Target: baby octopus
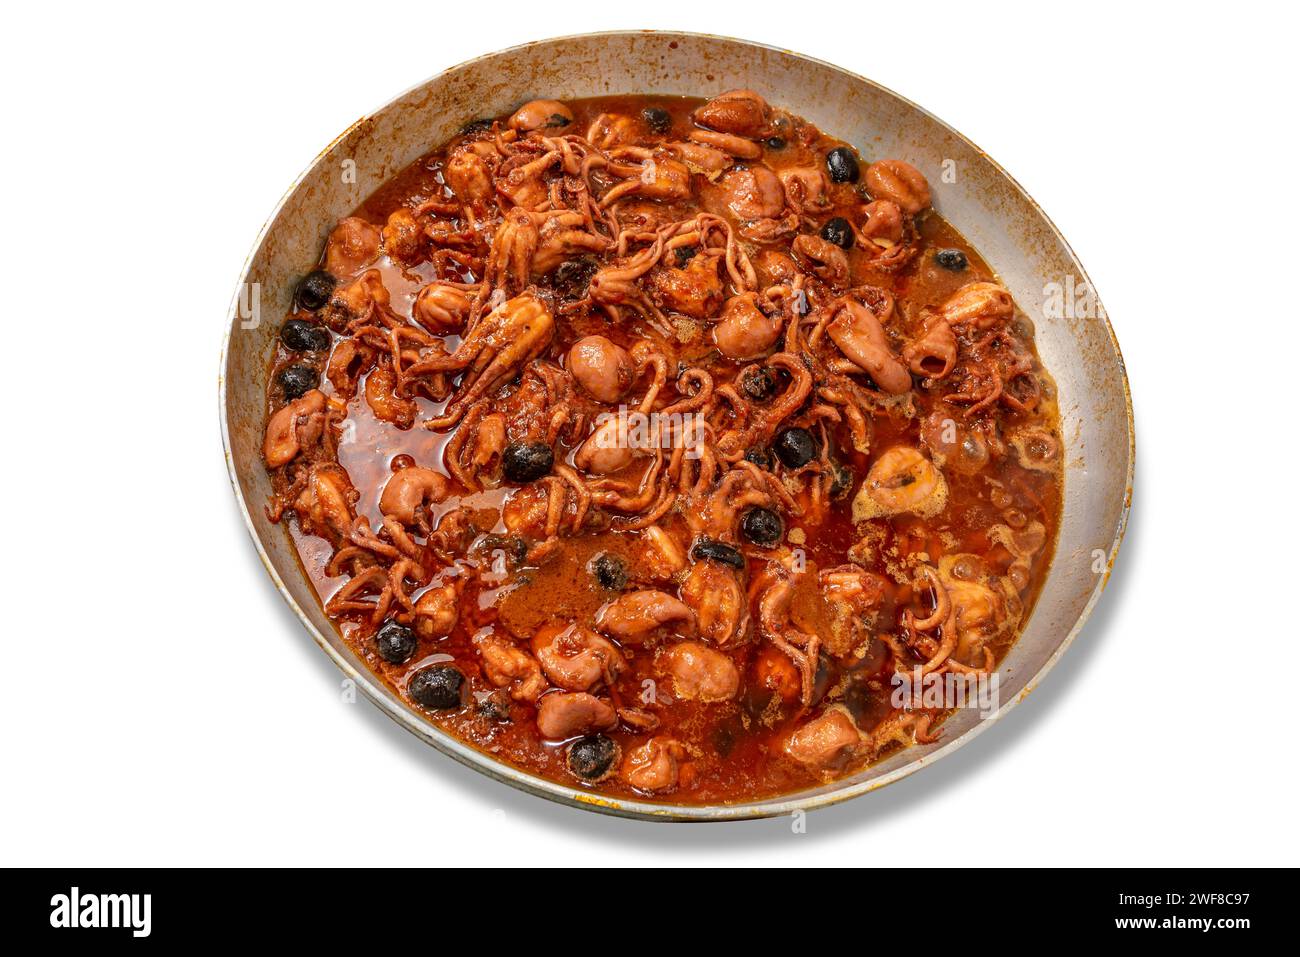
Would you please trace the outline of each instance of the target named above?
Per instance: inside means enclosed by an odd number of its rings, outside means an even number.
[[[628,753],[619,772],[622,779],[635,790],[647,793],[663,793],[673,790],[679,783],[683,762],[689,755],[682,743],[672,738],[657,736]]]
[[[430,526],[427,507],[443,501],[448,495],[450,483],[447,477],[433,470],[412,465],[396,472],[386,483],[379,501],[379,507],[382,515],[394,517],[406,527],[418,527],[427,534]]]
[[[713,561],[695,562],[681,587],[681,597],[694,613],[700,635],[721,648],[742,642],[746,636],[749,624],[749,602],[741,582],[733,570]]]
[[[750,292],[728,298],[718,322],[713,328],[713,339],[720,353],[729,360],[740,361],[759,358],[775,344],[784,327],[784,317],[778,313],[769,315],[759,307],[757,293]]]
[[[326,412],[327,399],[321,391],[313,389],[284,406],[271,417],[267,427],[263,449],[263,456],[268,468],[277,468],[286,465],[298,457],[304,450],[314,445],[324,434],[327,419]]]
[[[908,370],[893,352],[880,321],[872,311],[864,305],[851,299],[844,299],[827,327],[827,333],[849,361],[860,370],[869,374],[874,382],[885,392],[895,394],[907,393],[913,385]]]
[[[517,701],[534,702],[549,686],[537,660],[508,640],[493,634],[487,634],[474,637],[473,643],[482,661],[485,674],[491,684],[499,688],[508,688],[510,697]]]
[[[613,728],[618,723],[618,717],[614,708],[610,703],[585,692],[557,692],[546,693],[539,701],[537,707],[537,727],[543,737],[552,740],[563,740],[585,733]]]
[[[428,429],[445,428],[458,422],[472,404],[513,376],[523,364],[540,355],[550,343],[554,330],[554,320],[550,309],[543,301],[530,294],[524,294],[502,304],[481,320],[454,352],[421,359],[406,369],[406,376],[413,377],[433,373],[456,371],[465,372],[461,383],[445,413],[423,423]]]
[[[695,615],[689,607],[666,593],[654,590],[643,590],[626,594],[602,607],[595,618],[595,628],[621,641],[641,641],[661,628],[670,627],[682,634],[693,634],[695,626]]]
[[[900,748],[938,740],[947,708],[898,706],[889,679],[912,670],[945,678],[995,670],[1029,615],[1051,559],[1069,443],[1060,426],[1055,389],[1034,348],[1034,328],[990,267],[940,215],[950,188],[900,157],[877,155],[877,142],[843,143],[780,106],[780,91],[733,89],[711,96],[528,100],[506,115],[472,121],[336,223],[302,273],[270,364],[262,453],[272,490],[267,517],[292,524],[301,559],[342,639],[416,713],[478,750],[569,788],[618,799],[727,804],[817,787]]]
[[[611,642],[587,628],[572,624],[567,626],[549,626],[538,631],[532,639],[533,651],[545,675],[555,686],[571,691],[588,691],[600,684],[611,685],[626,668],[626,662],[617,647]]]
[[[739,687],[739,673],[735,665],[729,657],[698,642],[680,642],[667,649],[661,656],[661,663],[672,679],[674,691],[681,697],[706,702],[723,701],[734,697]]]
[[[847,708],[840,706],[832,706],[824,711],[820,716],[797,727],[783,741],[783,750],[788,756],[802,765],[821,771],[831,770],[844,763],[863,748],[863,738]]]
[[[635,376],[635,366],[627,351],[600,334],[583,338],[573,345],[568,354],[568,370],[588,394],[598,401],[607,404],[616,402],[624,396],[631,387]]]
[[[942,473],[916,448],[897,446],[884,451],[874,462],[853,501],[854,520],[858,522],[882,516],[909,513],[925,518],[938,514],[947,502],[948,492]]]

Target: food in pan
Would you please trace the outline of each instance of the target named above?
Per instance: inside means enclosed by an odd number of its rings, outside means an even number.
[[[503,762],[595,793],[689,803],[733,802],[795,791],[848,774],[898,748],[939,739],[950,702],[899,698],[896,677],[989,676],[1022,629],[1050,562],[1061,510],[1062,452],[1054,385],[1035,352],[1033,327],[985,262],[934,209],[928,177],[901,157],[868,158],[752,91],[736,90],[708,99],[641,96],[528,102],[508,117],[474,122],[389,181],[329,233],[320,263],[305,266],[270,372],[264,458],[273,483],[270,517],[287,524],[327,612],[369,667],[434,724]]]

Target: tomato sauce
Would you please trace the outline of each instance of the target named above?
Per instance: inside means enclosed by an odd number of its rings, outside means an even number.
[[[332,329],[328,350],[278,349],[268,384],[269,454],[277,415],[295,400],[283,374],[294,367],[314,373],[327,404],[323,419],[294,418],[294,457],[268,454],[276,501],[323,605],[365,573],[376,583],[331,617],[369,667],[433,723],[502,762],[594,793],[686,803],[736,802],[792,792],[850,773],[904,745],[941,736],[946,708],[903,712],[890,701],[894,671],[979,673],[996,666],[1024,626],[1052,558],[1062,499],[1061,442],[1053,381],[1036,356],[1031,321],[998,293],[996,272],[935,210],[905,210],[921,192],[908,168],[855,164],[853,178],[835,182],[836,140],[777,107],[639,95],[566,102],[553,127],[512,130],[511,117],[483,123],[438,146],[377,190],[352,215],[386,232],[366,264],[388,294],[387,304],[344,308],[339,290],[355,289],[362,269],[334,276],[331,304],[313,310],[300,299],[292,318]],[[642,366],[620,403],[600,403],[574,381],[573,345],[596,335],[629,354],[653,351],[668,371],[652,410],[691,400],[704,372],[716,397],[701,407],[718,461],[711,476],[664,458],[659,479],[647,454],[603,476],[581,469],[582,447],[600,413],[641,402],[651,377]],[[399,422],[366,385],[377,369],[417,369],[429,355],[456,355],[498,311],[527,296],[547,311],[553,329],[453,426],[430,430],[421,423],[453,410],[481,366],[450,370],[441,386],[409,381],[392,394],[413,419]],[[548,696],[574,693],[543,668],[540,695],[485,666],[485,638],[516,648],[529,675],[544,656],[536,636],[571,626],[613,647],[622,662],[584,690],[619,717],[556,739],[542,733],[537,714]],[[561,266],[511,286],[491,265],[508,214],[525,207],[540,221],[566,211],[594,249],[560,248]],[[739,415],[715,393],[760,368],[779,396],[745,403],[760,418],[797,377],[769,359],[780,352],[799,357],[814,378],[809,397],[770,429],[727,451],[726,433],[742,434]],[[412,463],[445,476],[445,494],[423,501],[408,532],[415,557],[385,601],[379,583],[404,553],[381,501],[386,484]],[[644,590],[690,606],[693,623],[669,622],[629,639],[600,624],[622,597]],[[719,349],[719,314],[745,295],[780,332],[756,357],[730,358]],[[686,220],[653,268],[632,281],[648,306],[602,301],[584,281],[634,259]],[[569,416],[547,447],[555,465],[544,480],[513,481],[502,471],[503,447],[538,442],[557,408]],[[957,358],[949,371],[912,363],[904,392],[886,394],[880,383],[939,325],[952,332]],[[480,305],[465,327],[431,331],[416,318],[418,296],[432,283]],[[665,491],[636,512],[592,504],[580,521],[580,496],[556,476],[566,468],[595,499],[660,480]],[[705,626],[721,590],[688,585],[699,564],[743,597],[731,634]],[[428,707],[410,695],[415,674],[452,667],[454,706]],[[454,625],[443,635],[413,612],[422,594],[444,585],[454,590]],[[772,479],[736,479],[753,501],[728,522],[716,517],[730,499],[710,497],[746,460]],[[495,192],[477,199],[448,168],[455,156],[473,172],[475,143]],[[813,460],[791,467],[781,455],[786,429],[806,431],[816,451]],[[723,673],[724,699],[693,692],[695,654]],[[503,192],[532,162],[546,160],[535,194],[520,206]],[[765,545],[745,537],[752,507],[780,525],[780,542]],[[409,655],[379,653],[376,636],[390,621],[403,628]],[[658,196],[652,186],[679,160],[690,176],[682,193]],[[469,489],[446,460],[483,449]],[[356,382],[337,372],[349,342],[363,353]],[[539,517],[554,496],[563,496],[558,534],[548,534]],[[785,614],[772,628],[763,603],[789,585]],[[533,363],[546,363],[570,399],[557,404]],[[878,475],[893,448],[910,452],[905,471]],[[396,225],[417,222],[415,249],[398,251]],[[704,145],[723,157],[720,170],[690,160],[717,158],[671,144]],[[600,773],[584,776],[572,752],[579,740]],[[753,289],[729,270],[731,257],[753,265]],[[388,351],[394,326],[415,327],[408,345]],[[446,524],[463,530],[435,550],[430,534]],[[601,198],[629,182],[643,185],[605,206]],[[666,540],[680,552],[677,568],[654,543]],[[636,520],[671,497],[671,506],[641,526]],[[503,431],[494,447],[485,425],[496,415]],[[845,318],[884,332],[883,346]],[[535,267],[549,242],[542,234],[530,252]],[[635,755],[660,764],[638,777]],[[883,219],[901,210],[901,226],[892,235]],[[798,237],[830,237],[839,253]],[[744,219],[768,201],[775,215]],[[791,172],[810,177],[812,200]],[[458,429],[478,430],[458,449]],[[918,625],[946,609],[938,626]],[[809,651],[802,673],[790,661]]]

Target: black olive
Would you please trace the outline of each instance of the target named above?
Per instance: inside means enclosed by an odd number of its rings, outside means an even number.
[[[598,781],[607,776],[615,764],[619,754],[619,747],[613,740],[603,734],[595,734],[580,738],[570,746],[568,754],[568,768],[578,778],[589,781]]]
[[[786,142],[783,138],[776,136],[766,139],[766,146],[772,150],[782,150],[787,146]]]
[[[511,718],[510,709],[510,699],[503,689],[499,689],[493,692],[488,693],[476,701],[476,710],[479,715],[489,720],[508,724]]]
[[[665,110],[658,107],[647,107],[641,111],[641,118],[653,132],[661,134],[667,132],[671,126],[671,115]]]
[[[327,303],[336,285],[336,280],[332,275],[322,270],[317,270],[310,273],[301,280],[296,290],[296,299],[299,307],[309,311],[317,311]]]
[[[507,559],[517,565],[523,562],[528,550],[528,545],[522,538],[496,534],[485,534],[475,540],[471,547],[471,551],[477,553],[485,552],[490,553],[497,551],[502,552]]]
[[[412,700],[422,707],[433,710],[448,710],[461,707],[464,699],[465,686],[465,678],[462,672],[453,665],[435,665],[418,670],[412,677],[407,687],[408,693]]]
[[[967,266],[968,262],[965,253],[959,249],[951,248],[946,248],[938,251],[935,257],[936,261],[941,267],[953,271],[963,271]]]
[[[410,627],[390,619],[384,622],[375,635],[375,643],[377,652],[382,659],[393,664],[401,664],[410,658],[416,647],[417,642],[414,632]]]
[[[741,386],[747,397],[756,402],[764,402],[772,397],[776,389],[776,380],[766,368],[750,367],[741,380]]]
[[[696,246],[683,246],[675,248],[674,252],[677,266],[681,268],[688,262],[695,257],[698,251]]]
[[[840,463],[832,463],[832,482],[830,492],[832,498],[840,498],[852,489],[854,481],[853,472]]]
[[[854,243],[854,237],[852,229],[848,221],[842,217],[834,217],[826,222],[821,229],[821,238],[843,249],[850,249]]]
[[[561,128],[570,124],[571,120],[562,114],[557,113],[550,116],[546,124],[547,128]]]
[[[739,570],[745,568],[745,560],[743,555],[734,547],[712,539],[702,538],[695,545],[692,551],[692,558],[697,561],[704,560],[715,561]]]
[[[282,370],[277,378],[286,398],[293,400],[298,398],[319,385],[319,375],[313,368],[303,365],[291,365]]]
[[[597,262],[593,259],[584,257],[563,262],[553,273],[553,285],[562,296],[571,299],[579,299],[586,296],[590,280],[598,268]]]
[[[517,536],[509,536],[504,539],[501,546],[502,550],[508,558],[512,559],[516,565],[523,563],[528,553],[528,545],[525,540]]]
[[[327,350],[331,340],[328,330],[309,322],[298,319],[289,319],[282,327],[280,337],[285,346],[293,351],[304,352],[315,352]]]
[[[755,446],[746,450],[744,457],[746,461],[750,462],[765,470],[770,470],[772,466],[772,461],[771,456],[767,449],[760,446]]]
[[[802,428],[795,427],[784,430],[777,435],[773,448],[777,456],[786,467],[792,469],[804,466],[815,457],[817,449],[815,439],[809,431]]]
[[[748,540],[757,545],[770,546],[780,541],[784,533],[784,524],[780,515],[769,509],[761,507],[753,507],[745,513],[741,521],[741,531]]]
[[[552,449],[541,442],[516,442],[508,444],[502,458],[502,466],[503,474],[507,480],[516,483],[525,483],[537,480],[550,472],[554,461]]]
[[[594,558],[590,567],[593,574],[601,587],[611,590],[621,590],[627,585],[628,575],[626,565],[619,557],[603,553]]]
[[[492,126],[493,120],[485,118],[478,118],[470,121],[463,125],[460,131],[461,135],[470,135],[489,130]]]
[[[832,181],[836,183],[857,182],[860,174],[857,157],[849,147],[837,147],[828,152],[826,159],[827,168]]]

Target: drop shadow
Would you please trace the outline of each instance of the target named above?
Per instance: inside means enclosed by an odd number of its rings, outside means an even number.
[[[805,833],[793,835],[789,818],[681,825],[631,820],[574,808],[548,801],[504,785],[443,755],[394,722],[368,701],[360,701],[355,712],[376,738],[401,758],[424,766],[440,783],[460,789],[489,813],[499,811],[535,825],[657,851],[706,848],[743,850],[786,838],[815,842],[842,840],[849,832],[867,832],[901,813],[925,806],[963,781],[992,771],[1028,732],[1061,705],[1082,675],[1089,669],[1100,645],[1117,629],[1144,537],[1143,514],[1137,507],[1131,511],[1125,541],[1101,599],[1073,646],[1029,697],[960,750],[894,784],[845,803],[809,813]],[[326,656],[321,654],[297,617],[271,585],[250,542],[242,543],[267,588],[261,593],[268,607],[301,648],[304,659],[336,693],[340,674]],[[242,528],[242,517],[231,501],[232,520]]]

